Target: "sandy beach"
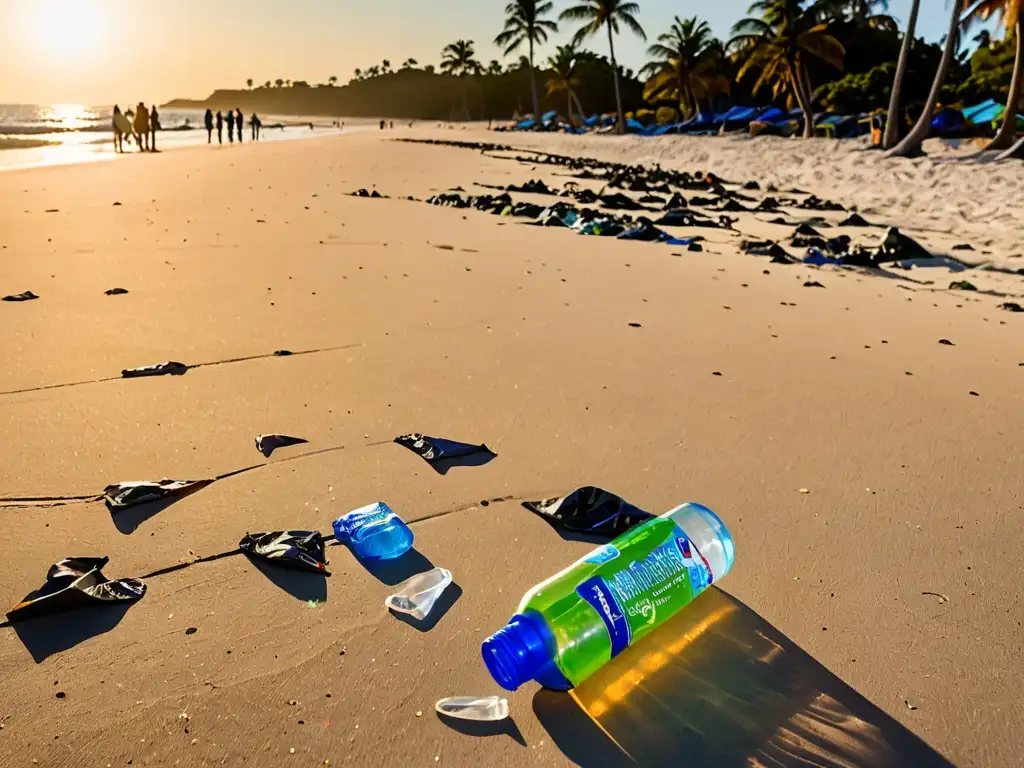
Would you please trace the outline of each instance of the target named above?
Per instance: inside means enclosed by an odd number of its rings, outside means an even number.
[[[215,149],[189,148],[98,163],[0,173],[0,295],[32,290],[39,300],[1,304],[0,502],[9,553],[0,581],[5,611],[42,584],[49,566],[65,557],[110,556],[107,577],[147,577],[147,596],[125,612],[59,616],[0,630],[0,763],[5,766],[398,765],[1020,765],[1022,533],[1019,469],[1024,458],[1024,314],[998,308],[1024,299],[1024,165],[951,163],[952,150],[914,161],[885,161],[856,142],[525,135],[425,127]],[[523,592],[594,547],[559,533],[519,504],[598,484],[657,514],[688,500],[706,503],[728,523],[738,545],[734,570],[692,609],[732,617],[743,668],[707,639],[700,658],[719,675],[690,702],[685,681],[672,692],[711,721],[745,723],[745,732],[693,726],[671,752],[652,738],[641,751],[606,711],[611,700],[651,713],[642,683],[613,697],[606,679],[568,696],[527,685],[509,696],[511,720],[492,730],[457,727],[433,712],[442,696],[503,694],[480,660],[480,643],[512,615]],[[521,219],[413,202],[459,187],[469,195],[538,178],[559,190],[570,178],[565,168],[396,138],[474,141],[713,174],[837,200],[880,226],[853,235],[871,242],[895,225],[933,251],[997,269],[868,270],[775,263],[739,250],[743,236],[782,240],[792,229],[743,212],[733,230],[702,230],[704,251],[527,226]],[[234,550],[246,532],[329,528],[336,516],[383,499],[414,529],[416,555],[396,569],[364,567],[344,546],[327,547],[331,578],[316,581],[262,569]],[[118,481],[208,478],[244,469],[187,497],[113,514],[99,501],[75,501]],[[437,565],[456,579],[427,626],[402,621],[383,607],[394,583]],[[392,439],[410,431],[489,445],[497,459],[440,475]],[[749,668],[767,691],[779,657],[791,659],[802,697],[775,694],[772,705],[737,714]],[[169,360],[196,366],[181,376],[121,380],[120,370]],[[259,433],[298,435],[310,441],[263,458],[252,442]],[[953,280],[969,280],[979,291],[947,290]],[[364,187],[390,199],[350,197]],[[545,205],[555,198],[513,194]]]

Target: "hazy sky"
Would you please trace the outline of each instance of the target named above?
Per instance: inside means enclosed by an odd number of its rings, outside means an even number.
[[[491,41],[500,28],[505,0],[194,0],[0,0],[0,103],[36,103],[67,102],[94,105],[134,101],[162,102],[174,97],[203,97],[216,87],[244,87],[247,77],[261,82],[278,78],[322,82],[333,74],[346,83],[356,67],[366,68],[386,58],[396,67],[409,56],[423,64],[438,63],[442,46],[458,38],[474,39],[481,62],[502,57]],[[708,20],[718,36],[727,37],[732,24],[743,15],[749,0],[717,0],[713,3],[678,0],[640,0],[640,21],[651,39],[666,28],[674,15],[700,15]],[[945,33],[948,22],[946,2],[924,0],[917,33],[933,41]],[[617,41],[618,58],[627,66],[639,68],[646,44],[630,34]],[[911,0],[892,0],[891,13],[903,21]],[[561,34],[538,53],[543,59],[566,34]],[[590,41],[595,49],[606,54],[606,38]],[[569,6],[571,0],[555,0],[557,9]]]

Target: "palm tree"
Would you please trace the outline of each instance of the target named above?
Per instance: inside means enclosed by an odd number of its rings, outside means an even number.
[[[355,70],[354,68],[354,79],[358,81],[363,79],[363,73],[360,68],[356,68]]]
[[[961,11],[965,0],[953,0],[950,24],[941,58],[923,111],[917,122],[908,134],[894,147],[886,152],[886,157],[905,157],[919,154],[922,142],[928,135],[941,88],[945,80],[959,40],[958,27],[961,20]]]
[[[698,109],[699,96],[711,92],[721,59],[721,43],[713,37],[710,26],[705,22],[693,17],[682,20],[677,15],[669,32],[659,35],[657,42],[648,48],[647,55],[655,59],[642,68],[640,74],[648,78],[643,95],[646,101],[671,98],[682,107],[683,114],[688,116]]]
[[[331,87],[335,86],[338,80],[337,76],[331,75],[328,79],[328,83]]]
[[[1007,149],[1012,145],[1016,126],[1016,118],[1024,76],[1024,41],[1021,36],[1024,29],[1024,2],[1020,0],[981,0],[970,8],[963,21],[965,28],[979,21],[984,22],[997,15],[999,25],[1005,34],[1013,30],[1016,39],[1015,48],[1015,61],[1002,124],[994,137],[985,149]],[[985,39],[986,48],[990,41]]]
[[[777,96],[789,88],[804,114],[804,138],[812,137],[814,132],[812,98],[806,60],[813,56],[841,70],[845,51],[841,43],[828,32],[827,24],[818,22],[817,8],[803,9],[802,0],[757,0],[748,9],[748,13],[761,13],[759,18],[750,17],[741,20],[733,28],[734,37],[729,43],[745,61],[737,74],[737,79],[753,68],[760,68],[761,73],[753,88],[755,92],[768,83],[773,83],[773,96]]]
[[[618,33],[621,25],[626,27],[642,39],[646,41],[646,34],[635,17],[639,10],[638,3],[621,0],[581,0],[581,4],[565,9],[560,15],[560,19],[584,23],[573,37],[574,44],[578,45],[585,39],[598,33],[603,25],[607,29],[614,88],[618,118],[618,132],[622,134],[625,130],[625,117],[623,109],[619,84],[619,74],[614,51],[614,35]]]
[[[547,41],[548,33],[557,31],[557,23],[544,18],[553,10],[554,4],[549,0],[512,0],[505,9],[505,28],[495,39],[494,43],[502,47],[506,57],[521,47],[525,41],[528,45],[528,56],[531,92],[535,118],[539,121],[541,115],[537,87],[535,70],[533,65],[535,45],[540,45]]]
[[[898,27],[896,20],[890,15],[886,13],[889,5],[889,0],[820,0],[815,6],[822,19],[835,21],[848,20],[859,26],[866,26],[882,30],[893,32],[897,31]]]
[[[250,90],[252,89],[254,84],[254,80],[252,78],[250,78],[246,80],[247,86]]]
[[[417,60],[412,58],[408,58],[403,62],[402,67],[403,70],[408,70],[416,67],[418,64]]]
[[[475,59],[474,41],[460,40],[448,45],[442,50],[441,71],[450,75],[462,76],[481,73],[481,64]],[[463,84],[461,96],[466,120],[470,119],[469,107],[466,98],[467,85]]]
[[[549,98],[558,93],[565,93],[568,101],[568,116],[571,124],[576,125],[573,115],[574,104],[578,115],[583,119],[584,113],[575,89],[579,87],[580,81],[575,75],[577,64],[579,63],[578,52],[574,45],[558,46],[555,54],[548,59],[548,66],[551,71],[546,83],[547,87],[547,94]]]
[[[910,52],[912,47],[921,0],[913,0],[906,30],[902,44],[890,97],[885,130],[882,147],[886,150],[893,149],[900,140],[900,101],[901,89],[908,65]]]
[[[268,80],[264,83],[264,88],[265,88],[269,89],[271,86],[271,82],[272,81]]]
[[[451,75],[477,74],[480,70],[481,66],[475,57],[474,41],[460,40],[448,45],[442,50],[441,71]]]
[[[503,70],[501,63],[497,60],[491,60],[486,68],[486,72],[488,75],[497,76],[501,75]]]
[[[391,62],[387,59],[382,59],[382,71],[387,74],[391,68]]]
[[[277,88],[281,88],[284,84],[284,80],[280,78],[279,78],[275,80],[275,85]]]

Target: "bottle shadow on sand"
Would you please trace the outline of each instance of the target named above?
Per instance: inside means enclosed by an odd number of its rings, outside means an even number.
[[[633,647],[627,649],[571,693],[540,690],[532,701],[537,717],[567,758],[586,768],[626,765],[686,765],[692,768],[726,768],[756,765],[787,766],[869,766],[876,768],[903,766],[953,768],[948,760],[829,671],[742,602],[713,586],[686,608]]]

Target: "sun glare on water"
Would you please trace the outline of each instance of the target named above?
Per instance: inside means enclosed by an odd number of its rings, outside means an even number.
[[[106,12],[108,7],[94,0],[32,0],[30,5],[33,29],[32,34],[41,53],[51,57],[81,57],[98,51],[106,35]]]

